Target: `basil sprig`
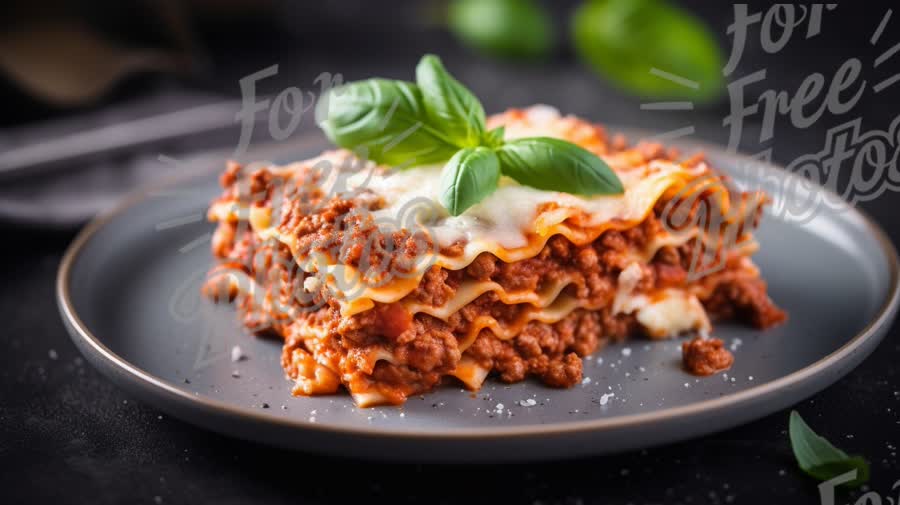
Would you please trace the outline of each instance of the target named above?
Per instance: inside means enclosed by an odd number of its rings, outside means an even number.
[[[370,79],[333,88],[326,98],[317,104],[317,117],[324,118],[319,124],[327,136],[337,145],[354,151],[367,158],[383,164],[412,166],[446,161],[459,149],[447,136],[443,130],[422,119],[427,114],[422,94],[417,85],[405,81],[381,79]]]
[[[456,153],[445,166],[441,175],[441,199],[442,203],[452,215],[459,215],[466,209],[480,201],[496,189],[501,172],[498,157],[491,149],[480,146],[473,148],[465,148]]]
[[[521,184],[540,189],[586,195],[623,192],[623,188],[618,178],[600,158],[574,144],[555,138],[536,137],[513,140],[502,145],[497,150],[504,174],[514,179]]]
[[[501,174],[533,188],[583,195],[616,194],[624,192],[621,182],[607,164],[594,154],[576,145],[559,139],[540,137],[504,141],[504,127],[487,131],[483,106],[471,92],[448,73],[437,56],[425,55],[416,68],[416,83],[382,79],[372,79],[349,83],[332,89],[317,106],[316,116],[327,137],[338,146],[352,150],[376,162],[403,168],[446,162],[441,175],[441,202],[453,216],[459,215],[488,196],[497,188]]]
[[[416,67],[416,80],[424,98],[424,106],[429,121],[433,124],[439,124],[448,137],[462,146],[473,147],[481,144],[485,131],[485,113],[482,105],[473,93],[455,79],[446,71],[438,57],[431,55],[425,55]]]
[[[850,456],[813,431],[805,422],[797,411],[791,411],[789,426],[789,435],[793,451],[800,467],[807,474],[821,481],[826,481],[853,470],[857,470],[856,478],[842,485],[850,487],[858,487],[869,480],[869,465],[861,456]]]

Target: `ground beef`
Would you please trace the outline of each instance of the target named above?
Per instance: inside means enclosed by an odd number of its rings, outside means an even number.
[[[704,301],[707,310],[718,319],[737,319],[747,322],[760,329],[768,328],[784,322],[787,317],[786,313],[775,305],[768,296],[766,282],[758,277],[737,276],[725,278],[722,282],[718,283],[710,298]]]
[[[482,281],[490,280],[497,270],[497,258],[489,253],[480,253],[465,270],[466,273],[470,278]]]
[[[415,291],[409,295],[419,303],[434,306],[441,306],[447,302],[454,294],[459,284],[460,275],[451,275],[450,271],[441,268],[437,266],[432,266],[427,270]]]
[[[483,366],[498,371],[500,379],[506,382],[516,382],[522,380],[528,375],[535,375],[548,385],[559,387],[567,387],[581,381],[581,357],[590,354],[610,340],[622,340],[634,332],[636,323],[632,315],[610,315],[608,311],[592,311],[577,309],[560,321],[552,324],[530,322],[518,335],[507,341],[501,340],[488,330],[483,330],[465,353]]]
[[[448,325],[442,321],[427,315],[416,317],[415,329],[410,338],[391,347],[392,354],[396,357],[397,362],[416,370],[427,372],[436,371],[445,373],[455,369],[461,354],[458,348],[458,341]]]
[[[694,375],[707,376],[730,368],[734,360],[732,353],[725,349],[722,340],[715,338],[704,339],[699,336],[682,344],[682,353],[683,365],[686,370]]]

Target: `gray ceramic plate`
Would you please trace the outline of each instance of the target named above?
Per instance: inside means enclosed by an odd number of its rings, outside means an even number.
[[[790,313],[789,323],[768,332],[723,323],[714,331],[734,352],[737,361],[728,374],[699,379],[681,371],[679,341],[655,342],[640,340],[608,347],[586,361],[584,383],[568,390],[553,390],[531,381],[508,386],[490,379],[477,395],[449,386],[398,407],[356,408],[347,395],[295,399],[279,365],[280,344],[246,336],[228,309],[214,307],[200,298],[198,289],[211,262],[208,243],[212,226],[202,218],[207,202],[218,192],[214,173],[208,172],[161,189],[142,191],[112,213],[93,222],[78,236],[63,260],[58,276],[58,298],[62,314],[77,346],[96,367],[132,394],[185,421],[230,435],[285,447],[356,457],[425,461],[485,461],[562,458],[639,448],[703,435],[756,419],[800,401],[839,379],[873,351],[887,330],[898,306],[897,254],[883,232],[864,215],[844,205],[817,207],[812,218],[799,223],[783,215],[767,215],[757,235],[762,247],[755,257],[769,283],[771,296]],[[775,205],[808,196],[808,188],[783,184],[785,171],[704,147],[714,163],[745,185],[765,184],[774,193]],[[250,359],[233,363],[229,351],[238,344]],[[313,147],[296,151],[297,158],[314,154]]]

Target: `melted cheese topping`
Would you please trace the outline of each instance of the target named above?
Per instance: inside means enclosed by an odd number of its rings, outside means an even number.
[[[502,177],[498,189],[459,216],[450,216],[439,203],[441,166],[423,167],[384,175],[361,174],[350,180],[350,184],[359,183],[358,188],[366,188],[385,198],[386,208],[372,212],[376,222],[423,226],[439,246],[445,247],[458,242],[466,243],[464,259],[457,261],[467,263],[481,251],[513,251],[529,247],[529,235],[547,236],[558,230],[554,228],[575,214],[586,214],[589,220],[582,227],[594,228],[616,221],[635,223],[641,221],[665,191],[701,174],[706,167],[692,170],[671,162],[653,161],[647,166],[617,173],[625,189],[624,194],[584,197],[558,192],[541,190],[521,185],[507,177]],[[410,222],[410,213],[419,210],[420,215],[416,222]],[[550,210],[539,210],[547,207],[557,207]]]

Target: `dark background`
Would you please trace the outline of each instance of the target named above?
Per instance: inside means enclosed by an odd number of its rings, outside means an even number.
[[[83,362],[64,330],[54,302],[54,278],[60,257],[77,230],[67,227],[48,228],[6,220],[0,266],[0,490],[3,503],[358,503],[375,502],[579,504],[589,503],[820,503],[815,482],[798,471],[787,438],[788,412],[781,412],[745,426],[689,442],[620,455],[575,461],[494,466],[405,466],[343,460],[274,449],[223,437],[174,420],[124,394]],[[11,79],[0,79],[3,108],[0,147],[47,140],[48,132],[108,123],[146,113],[166,111],[214,98],[238,98],[238,78],[278,62],[279,77],[264,82],[270,93],[293,85],[313,89],[312,79],[323,71],[342,73],[347,81],[376,75],[409,79],[422,52],[438,52],[452,72],[481,98],[489,112],[541,101],[597,121],[666,131],[693,123],[699,138],[724,143],[728,132],[721,122],[730,109],[726,100],[685,112],[641,111],[641,101],[611,88],[576,59],[565,40],[565,21],[575,2],[553,3],[560,42],[550,61],[537,65],[500,62],[467,51],[435,23],[421,23],[435,5],[427,2],[367,2],[362,0],[321,3],[264,2],[251,11],[210,8],[206,1],[189,14],[190,38],[162,36],[146,3],[59,3],[55,8],[88,15],[93,24],[129,40],[160,40],[178,47],[192,46],[200,63],[186,73],[142,72],[127,77],[93,102],[61,107],[34,97]],[[900,438],[900,387],[895,366],[900,360],[900,341],[896,327],[871,357],[838,383],[795,407],[815,429],[848,452],[865,456],[872,464],[871,490],[896,498],[900,467],[896,453]],[[750,98],[769,88],[793,93],[804,77],[818,71],[829,79],[846,58],[859,57],[870,85],[900,71],[900,64],[888,62],[872,70],[872,59],[899,41],[897,12],[876,48],[868,41],[889,4],[853,2],[825,15],[822,35],[807,41],[798,34],[779,54],[767,55],[759,46],[755,27],[736,77],[767,67],[768,79],[747,93]],[[853,110],[839,117],[826,116],[809,128],[799,130],[780,117],[773,141],[760,145],[755,138],[760,116],[749,119],[741,149],[752,154],[771,147],[775,160],[786,165],[800,155],[821,150],[826,128],[860,116],[866,129],[887,129],[898,110],[900,86],[875,95],[869,91]],[[102,161],[126,165],[148,154],[184,155],[213,145],[234,146],[238,133],[231,129],[199,140],[171,142]],[[900,238],[900,197],[890,192],[860,206],[882,225],[896,244]],[[680,2],[708,22],[727,49],[732,46],[724,30],[734,17],[731,3]],[[4,23],[32,19],[41,9],[15,1]],[[839,502],[853,502],[861,491],[845,494]]]

